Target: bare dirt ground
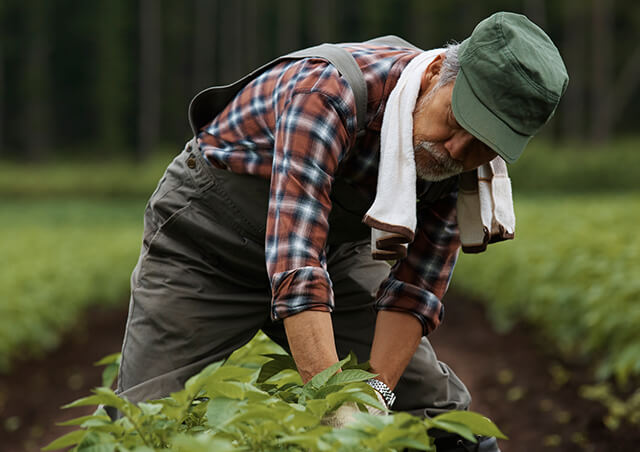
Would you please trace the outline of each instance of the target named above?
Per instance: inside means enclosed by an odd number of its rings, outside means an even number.
[[[626,427],[613,434],[602,423],[603,409],[596,404],[580,399],[576,389],[583,383],[574,377],[561,386],[550,372],[555,360],[541,353],[530,338],[530,332],[522,327],[507,335],[496,335],[486,320],[481,306],[460,295],[450,294],[446,299],[447,317],[442,327],[431,338],[440,359],[448,363],[468,386],[474,398],[472,409],[490,417],[511,439],[500,443],[503,452],[556,451],[568,452],[581,451],[599,452],[640,450],[640,430]],[[89,394],[90,389],[100,384],[101,369],[92,364],[107,354],[119,351],[127,312],[94,310],[89,312],[60,348],[43,359],[17,363],[10,375],[0,376],[0,452],[35,451],[67,431],[55,423],[90,412],[92,408],[58,409],[64,404]],[[581,369],[570,369],[579,374]]]

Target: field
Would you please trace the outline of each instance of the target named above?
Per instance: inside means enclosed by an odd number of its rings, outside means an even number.
[[[452,284],[483,299],[497,327],[504,330],[522,321],[536,326],[540,335],[569,361],[581,360],[595,363],[599,378],[615,376],[620,383],[626,383],[631,375],[640,375],[640,337],[637,333],[640,322],[640,239],[636,233],[640,218],[640,194],[608,195],[559,197],[555,196],[519,196],[516,200],[517,233],[515,241],[490,245],[486,253],[479,255],[461,255]]]
[[[609,406],[608,427],[615,428],[622,422],[640,422],[640,393],[633,390],[640,374],[640,338],[636,332],[640,319],[640,279],[640,241],[635,231],[640,220],[640,189],[637,176],[638,161],[631,144],[625,142],[606,153],[569,148],[559,152],[543,144],[511,168],[517,216],[516,241],[491,245],[484,255],[461,255],[452,283],[453,288],[482,300],[494,325],[501,332],[523,324],[561,363],[554,372],[561,381],[567,368],[576,364],[591,372],[592,389],[586,388],[583,395]],[[138,255],[145,201],[170,158],[162,155],[143,167],[129,162],[101,163],[66,163],[43,168],[0,163],[0,255],[5,263],[0,278],[0,371],[9,372],[15,361],[53,351],[89,306],[126,307],[130,274]]]
[[[79,199],[36,200],[26,199],[18,201],[3,200],[0,209],[0,254],[3,260],[3,270],[0,274],[0,370],[7,370],[13,357],[26,358],[56,348],[63,333],[74,326],[79,315],[93,302],[112,306],[127,299],[128,279],[137,258],[144,201],[137,200]]]

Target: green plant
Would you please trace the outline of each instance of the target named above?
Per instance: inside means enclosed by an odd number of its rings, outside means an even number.
[[[485,253],[478,255],[462,255],[455,271],[452,286],[475,295],[485,303],[497,329],[506,330],[521,321],[534,325],[536,332],[564,358],[570,362],[579,359],[593,363],[599,380],[614,377],[623,385],[631,378],[640,376],[640,336],[636,333],[640,321],[640,278],[640,241],[636,232],[640,219],[640,210],[631,207],[640,205],[640,196],[636,194],[561,197],[543,196],[518,196],[515,201],[516,215],[518,223],[515,241],[490,245]]]
[[[491,245],[483,255],[463,255],[455,270],[452,286],[474,295],[486,305],[491,320],[498,330],[507,331],[520,321],[534,326],[537,337],[545,340],[548,347],[567,362],[588,364],[593,370],[591,378],[595,381],[617,380],[618,389],[600,384],[583,391],[583,395],[602,403],[610,413],[604,422],[610,427],[615,427],[623,420],[638,424],[640,405],[640,395],[624,395],[624,388],[640,377],[640,336],[637,332],[640,321],[640,241],[636,232],[640,219],[639,194],[620,193],[615,195],[581,196],[516,196],[515,205],[518,223],[515,241]],[[571,376],[555,374],[555,378],[567,379]]]
[[[607,407],[607,414],[603,417],[603,422],[610,430],[614,430],[618,429],[622,422],[625,421],[633,425],[640,425],[640,389],[636,390],[625,399],[621,398],[616,395],[616,391],[609,383],[602,383],[593,385],[586,385],[580,388],[580,394],[587,399],[596,401]]]
[[[141,236],[144,200],[129,201],[65,199],[52,201],[19,200],[3,201],[0,210],[0,232],[4,238],[0,243],[0,255],[3,261],[0,277],[0,371],[8,371],[13,357],[33,357],[58,346],[63,335],[78,323],[78,319],[90,305],[112,307],[126,302],[129,289],[129,276],[135,264]]]
[[[341,429],[332,428],[322,423],[326,415],[348,402],[354,402],[364,411],[366,405],[383,409],[370,387],[363,382],[374,375],[357,363],[353,354],[315,376],[307,384],[302,384],[293,359],[287,354],[268,354],[266,363],[263,356],[255,353],[269,346],[263,336],[226,361],[213,363],[187,381],[185,388],[164,399],[135,404],[120,398],[108,387],[94,388],[94,394],[67,405],[71,407],[90,405],[102,405],[117,408],[124,416],[113,422],[101,406],[92,415],[66,421],[63,425],[76,425],[80,428],[54,441],[44,449],[52,450],[73,446],[75,451],[130,451],[145,452],[157,450],[190,451],[338,451],[396,451],[410,448],[434,452],[433,440],[428,435],[428,429],[436,427],[475,441],[474,434],[505,437],[490,420],[474,412],[450,412],[431,419],[423,419],[404,413],[396,413],[386,416],[374,416],[365,412],[358,413],[352,423]],[[114,365],[115,355],[104,361]]]

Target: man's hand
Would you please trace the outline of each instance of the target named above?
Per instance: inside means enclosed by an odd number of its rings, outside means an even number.
[[[284,319],[284,325],[291,352],[304,384],[307,383],[313,376],[325,369],[338,362],[331,317],[330,312],[316,311],[304,311]]]
[[[370,363],[373,373],[379,374],[376,378],[384,382],[389,388],[393,390],[420,343],[423,331],[421,322],[412,315],[404,312],[386,311],[380,311],[377,316],[374,338],[371,351]]]

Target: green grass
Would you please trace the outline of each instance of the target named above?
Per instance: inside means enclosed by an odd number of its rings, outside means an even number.
[[[515,192],[536,194],[557,192],[565,194],[590,193],[608,193],[620,191],[631,191],[640,192],[640,140],[636,139],[619,139],[608,145],[593,147],[576,144],[555,145],[543,140],[534,140],[515,164],[509,165],[509,171]]]
[[[142,218],[145,200],[112,201],[106,200],[59,199],[54,201],[38,200],[3,201],[0,205],[0,255],[3,261],[0,276],[0,370],[7,370],[13,356],[28,356],[55,348],[64,332],[70,329],[77,321],[78,317],[90,304],[125,305],[129,288],[129,276],[136,262],[142,230]]]
[[[148,197],[169,163],[175,156],[170,153],[157,154],[143,164],[125,160],[110,160],[105,162],[75,161],[46,164],[19,164],[11,162],[0,162],[0,198],[61,198],[82,196],[83,197]],[[180,150],[176,150],[176,156]]]
[[[479,255],[462,255],[453,277],[453,286],[474,294],[484,300],[495,323],[501,329],[507,329],[519,321],[527,322],[569,359],[580,357],[596,364],[598,375],[603,378],[613,375],[624,382],[632,375],[640,375],[640,244],[638,229],[640,222],[640,194],[612,194],[592,196],[516,196],[516,239],[511,242],[490,245],[488,251]]]
[[[636,139],[618,139],[609,145],[594,148],[576,144],[557,145],[536,138],[517,162],[509,167],[514,189],[518,193],[591,193],[625,191],[640,191],[640,141]],[[170,150],[165,149],[144,163],[137,163],[123,159],[103,161],[69,161],[43,165],[34,165],[0,162],[0,197],[27,197],[42,198],[78,196],[109,197],[148,197],[167,165],[180,151],[180,146]]]

